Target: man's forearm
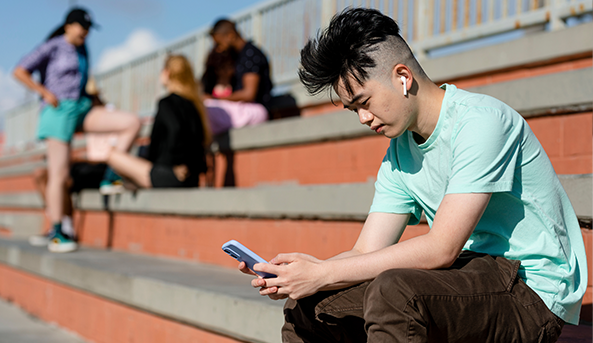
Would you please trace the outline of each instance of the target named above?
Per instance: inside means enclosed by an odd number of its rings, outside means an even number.
[[[351,250],[345,251],[327,259],[326,261],[335,260],[351,257],[356,256],[361,254],[362,253],[354,249]]]
[[[323,262],[323,268],[326,273],[324,285],[320,290],[326,290],[339,289],[373,279],[386,270],[398,268],[431,269],[436,269],[446,267],[452,262],[442,250],[438,237],[431,237],[430,233],[372,252],[361,254],[353,250],[345,252]]]

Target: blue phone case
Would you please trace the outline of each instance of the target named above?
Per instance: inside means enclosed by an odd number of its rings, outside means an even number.
[[[248,268],[253,271],[253,267],[255,263],[269,263],[262,258],[240,243],[234,240],[231,240],[222,245],[222,250],[235,259],[240,262],[245,262]],[[275,278],[276,275],[268,273],[254,271],[257,274],[265,278]]]

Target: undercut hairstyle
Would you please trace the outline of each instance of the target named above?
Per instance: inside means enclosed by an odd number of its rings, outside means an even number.
[[[348,94],[353,95],[352,80],[362,86],[369,78],[389,78],[394,66],[399,63],[406,65],[418,77],[426,76],[406,42],[400,35],[400,28],[393,19],[373,9],[357,8],[349,8],[333,17],[328,27],[310,40],[301,51],[301,66],[298,72],[301,81],[310,95],[316,95],[331,87],[335,87],[341,81]]]

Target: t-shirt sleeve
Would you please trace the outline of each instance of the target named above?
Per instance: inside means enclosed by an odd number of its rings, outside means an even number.
[[[39,46],[29,54],[25,56],[19,61],[18,66],[22,67],[31,73],[37,70],[43,65],[47,64],[48,60],[50,59],[51,55],[54,50],[55,46],[54,42],[52,40],[45,42]]]
[[[387,153],[383,160],[377,176],[377,180],[375,183],[375,191],[373,201],[371,206],[370,213],[377,212],[387,213],[408,214],[412,215],[409,220],[408,225],[414,225],[419,223],[422,214],[422,210],[418,203],[406,191],[405,186],[398,182],[395,167],[390,158],[391,152],[391,148],[389,148]]]
[[[258,49],[252,46],[245,51],[245,52],[241,59],[239,68],[241,69],[241,74],[250,73],[254,73],[259,74],[264,70],[267,60],[264,54]]]
[[[452,135],[452,156],[450,177],[446,193],[484,193],[507,192],[512,190],[515,171],[519,154],[524,123],[513,116],[494,108],[471,108],[457,123]]]

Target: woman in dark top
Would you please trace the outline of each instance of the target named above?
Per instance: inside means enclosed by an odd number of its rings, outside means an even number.
[[[107,162],[119,175],[130,180],[142,188],[171,187],[197,187],[199,174],[206,171],[205,154],[205,147],[212,140],[204,108],[200,99],[190,63],[183,55],[171,55],[167,59],[160,78],[162,84],[166,87],[170,94],[159,101],[158,108],[154,121],[148,155],[148,160],[114,150],[109,155]]]

